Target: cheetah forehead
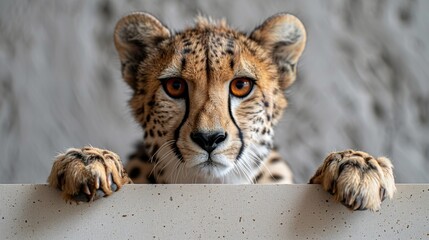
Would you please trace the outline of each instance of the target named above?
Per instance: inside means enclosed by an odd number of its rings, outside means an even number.
[[[257,62],[262,62],[267,60],[257,43],[248,38],[244,33],[237,31],[228,26],[225,20],[214,20],[210,18],[199,16],[196,20],[195,26],[178,33],[171,38],[171,42],[165,44],[167,48],[174,48],[171,60],[162,71],[159,78],[182,77],[191,81],[212,80],[227,81],[237,77],[247,77],[255,80],[259,78]],[[260,61],[253,61],[258,58]]]

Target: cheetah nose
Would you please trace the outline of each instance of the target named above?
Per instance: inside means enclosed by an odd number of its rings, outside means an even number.
[[[210,153],[222,142],[227,138],[227,133],[221,132],[194,132],[192,133],[191,134],[191,139],[203,149]]]

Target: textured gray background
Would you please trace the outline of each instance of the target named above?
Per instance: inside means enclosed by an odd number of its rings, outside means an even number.
[[[114,150],[124,157],[131,151],[133,143],[142,136],[138,126],[134,123],[126,106],[129,90],[120,77],[119,62],[112,43],[112,31],[117,20],[129,11],[144,10],[152,13],[173,29],[180,29],[192,23],[192,18],[199,12],[218,18],[225,16],[234,27],[249,31],[269,16],[280,11],[286,11],[297,15],[306,25],[308,33],[308,45],[299,67],[300,74],[297,82],[287,93],[291,104],[277,129],[276,141],[281,152],[292,166],[297,183],[306,182],[326,154],[331,151],[352,148],[364,150],[376,155],[387,155],[394,162],[398,182],[429,182],[429,78],[429,1],[355,1],[330,0],[326,1],[142,1],[124,2],[75,0],[71,1],[12,1],[0,0],[0,183],[45,183],[54,155],[69,147],[89,144]]]

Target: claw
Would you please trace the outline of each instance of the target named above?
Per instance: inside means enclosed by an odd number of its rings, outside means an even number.
[[[386,198],[386,189],[383,187],[381,187],[380,192],[380,197],[381,201],[384,201]]]
[[[83,189],[82,189],[85,194],[90,195],[91,195],[91,193],[87,184],[84,184],[83,187]]]
[[[112,191],[115,192],[118,190],[118,186],[114,183],[112,183],[111,188]]]
[[[364,206],[365,204],[363,202],[363,198],[362,196],[358,196],[355,198],[354,209],[355,210],[365,210],[365,206]]]
[[[100,198],[105,196],[106,195],[103,190],[99,189],[97,189],[96,192],[96,198]]]
[[[78,202],[89,202],[91,198],[90,197],[90,196],[82,192],[80,192],[80,193],[74,196],[73,197],[74,200]]]
[[[113,173],[109,173],[107,178],[107,182],[108,184],[106,185],[111,186],[112,184],[112,177],[113,179],[112,174]]]
[[[97,176],[96,179],[95,185],[95,189],[99,189],[100,187],[100,180],[101,182],[100,177]]]

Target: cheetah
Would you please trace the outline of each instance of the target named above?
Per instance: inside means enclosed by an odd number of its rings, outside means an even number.
[[[116,153],[94,147],[72,148],[56,157],[48,181],[50,185],[61,190],[64,199],[77,202],[94,200],[103,196],[107,196],[129,183],[207,183],[260,184],[271,183],[292,184],[292,172],[273,147],[274,126],[279,122],[287,103],[284,92],[296,79],[298,61],[306,46],[306,31],[302,22],[293,15],[282,13],[270,17],[248,34],[233,29],[223,20],[217,21],[201,16],[197,17],[193,27],[174,33],[152,15],[144,12],[136,12],[119,19],[114,31],[114,43],[120,59],[123,79],[132,90],[129,106],[136,121],[143,128],[143,141],[138,144],[125,167]],[[337,200],[352,210],[378,210],[383,199],[392,197],[396,189],[390,160],[384,157],[374,157],[362,151],[348,150],[329,154],[308,183],[319,184]]]

